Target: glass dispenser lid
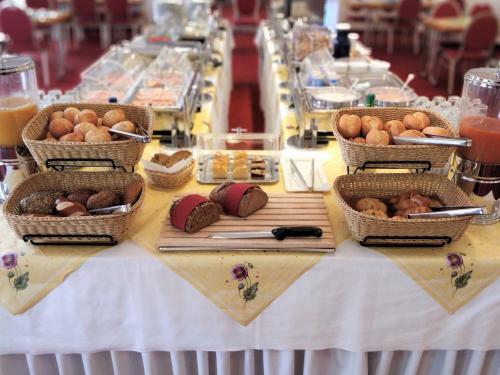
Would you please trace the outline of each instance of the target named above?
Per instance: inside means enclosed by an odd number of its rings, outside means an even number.
[[[5,75],[9,74],[29,71],[34,69],[34,64],[32,59],[28,57],[24,56],[10,56],[8,55],[0,57],[0,74]]]
[[[465,76],[465,81],[475,85],[487,88],[495,88],[500,87],[500,64],[498,69],[492,68],[479,68],[473,69],[467,72]]]

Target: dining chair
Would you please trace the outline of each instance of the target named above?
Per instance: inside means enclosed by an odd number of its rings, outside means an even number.
[[[387,37],[387,53],[392,54],[394,49],[394,36],[396,31],[401,32],[402,37],[405,33],[413,34],[417,28],[418,16],[421,9],[421,0],[401,0],[395,17],[391,16],[386,17],[382,16],[380,21],[381,21],[377,28],[383,31],[385,30]]]
[[[436,4],[431,10],[429,17],[433,18],[438,18],[457,17],[462,13],[462,9],[459,3],[455,0],[449,0],[444,2]],[[422,36],[425,32],[425,27],[423,23],[419,22],[415,31],[413,41],[413,50],[414,54],[418,54],[420,52],[421,40]]]
[[[72,0],[73,19],[72,22],[73,26],[74,44],[78,49],[79,43],[85,38],[84,28],[99,30],[100,44],[103,49],[107,48],[110,43],[110,33],[109,26],[105,21],[98,13],[94,1],[84,0]]]
[[[50,43],[46,40],[44,40],[43,33],[38,33],[33,26],[32,22],[25,10],[12,6],[8,6],[0,9],[0,31],[8,35],[10,39],[10,43],[7,50],[11,53],[22,53],[31,55],[36,60],[40,61],[42,69],[42,75],[44,86],[48,87],[50,83],[50,72],[49,59]]]
[[[127,0],[106,0],[106,19],[112,38],[116,31],[131,30],[132,38],[140,33],[143,22],[142,13],[132,13]]]
[[[51,8],[51,9],[55,8],[55,2],[52,0],[26,0],[26,6],[29,8],[38,9],[43,8],[48,9],[46,8]]]
[[[483,12],[489,13],[493,13],[493,10],[490,4],[486,3],[477,3],[479,4],[475,4],[470,10],[469,14],[473,17],[481,13],[485,13]]]
[[[448,81],[447,88],[448,94],[452,94],[454,90],[454,83],[457,66],[466,62],[473,62],[477,65],[484,65],[485,61],[488,59],[492,52],[498,30],[498,21],[494,15],[489,13],[480,13],[474,17],[465,31],[463,32],[461,45],[457,48],[448,48],[443,50],[440,56],[437,67],[438,71],[436,76],[439,79],[441,67],[446,65],[448,69]]]

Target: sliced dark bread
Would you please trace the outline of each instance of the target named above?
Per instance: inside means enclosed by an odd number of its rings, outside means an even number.
[[[223,212],[223,209],[221,205],[215,202],[207,200],[202,201],[199,196],[194,195],[189,195],[173,202],[170,209],[170,220],[172,225],[188,233],[194,233],[207,226],[217,221]],[[193,198],[193,196],[197,196],[197,200],[192,204],[180,211],[178,209],[184,200]],[[175,215],[181,215],[178,217]]]
[[[268,196],[260,187],[253,185],[233,183],[234,182],[226,182],[214,188],[210,194],[210,199],[222,205],[227,213],[242,217],[245,217],[264,207],[268,201]],[[233,188],[237,188],[236,184],[244,188],[240,191],[243,191],[242,195],[237,195],[240,202],[232,202],[228,198],[228,192]]]

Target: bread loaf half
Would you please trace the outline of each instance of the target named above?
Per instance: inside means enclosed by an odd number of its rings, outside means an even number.
[[[194,233],[207,226],[217,221],[223,212],[223,208],[220,204],[213,202],[202,196],[196,194],[192,194],[184,197],[173,202],[170,209],[170,221],[173,226],[188,233]]]
[[[268,196],[260,187],[251,184],[241,183],[226,182],[214,188],[210,194],[210,199],[222,205],[227,213],[235,216],[246,217],[266,205],[268,201]]]

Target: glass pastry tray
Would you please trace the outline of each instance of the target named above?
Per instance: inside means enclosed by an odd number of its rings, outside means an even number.
[[[213,174],[214,154],[206,154],[198,158],[198,162],[197,181],[202,184],[218,184],[226,182],[239,182],[259,184],[272,184],[279,181],[279,164],[274,157],[268,155],[258,156],[263,161],[257,162],[260,164],[265,164],[264,168],[262,169],[264,173],[262,177],[253,177],[251,171],[252,159],[258,155],[249,155],[247,158],[247,164],[248,172],[245,178],[233,178],[233,171],[234,156],[229,155],[227,169],[227,176],[224,178],[214,178]]]

